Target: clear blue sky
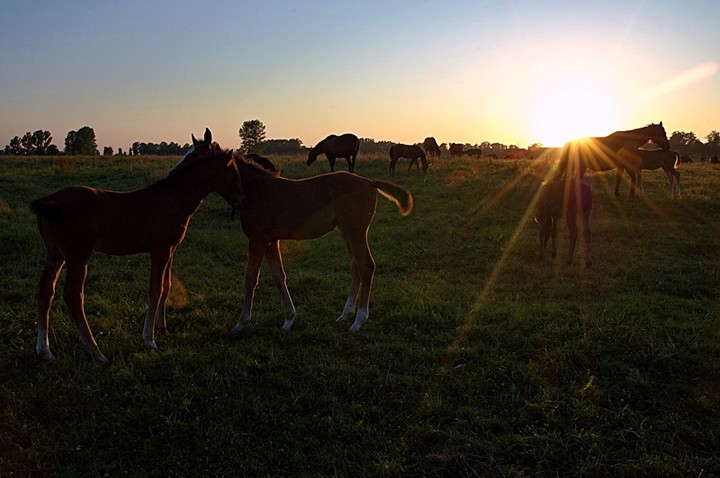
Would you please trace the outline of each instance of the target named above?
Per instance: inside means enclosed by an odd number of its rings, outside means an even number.
[[[485,140],[524,147],[535,142],[550,145],[580,136],[605,134],[663,120],[668,131],[693,131],[701,138],[720,127],[720,1],[703,1],[451,1],[241,1],[203,2],[130,0],[119,2],[73,1],[3,2],[0,28],[0,147],[28,131],[49,130],[61,150],[67,132],[88,125],[95,130],[99,147],[128,148],[133,141],[186,143],[209,127],[223,147],[239,147],[238,129],[244,120],[259,119],[267,126],[267,138],[298,138],[310,147],[329,133],[353,132],[362,137],[412,143],[432,134],[440,142],[478,143]]]

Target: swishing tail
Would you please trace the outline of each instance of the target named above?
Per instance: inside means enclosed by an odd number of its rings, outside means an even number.
[[[680,153],[676,152],[675,151],[676,162],[675,160],[674,168],[678,168],[678,167],[681,163],[681,157]]]
[[[413,198],[410,192],[402,187],[391,182],[380,180],[371,180],[371,184],[385,197],[397,205],[402,216],[407,216],[413,208],[414,203]]]
[[[30,209],[35,215],[58,219],[64,216],[65,211],[54,201],[46,197],[33,200],[30,204]]]

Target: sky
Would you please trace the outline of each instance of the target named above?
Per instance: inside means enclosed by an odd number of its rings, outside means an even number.
[[[94,129],[100,151],[106,146],[127,150],[134,141],[190,143],[191,132],[200,137],[208,126],[221,146],[234,149],[242,144],[237,132],[244,121],[258,119],[266,126],[266,139],[298,139],[310,147],[329,134],[351,132],[363,138],[413,144],[433,135],[439,143],[477,143],[488,141],[523,147],[536,143],[554,147],[576,137],[605,135],[662,121],[669,136],[675,131],[693,132],[701,139],[720,128],[720,2],[713,0],[504,1],[500,0],[262,1],[35,1],[2,0],[0,36],[0,149],[15,136],[46,129],[62,151],[66,134],[87,125]]]

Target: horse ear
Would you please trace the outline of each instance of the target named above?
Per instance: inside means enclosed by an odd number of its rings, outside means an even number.
[[[208,145],[212,143],[212,134],[207,126],[204,135],[205,144],[206,142]]]
[[[663,126],[663,122],[661,121],[659,124],[659,126]]]
[[[227,161],[226,166],[230,166],[232,162],[233,164],[234,158],[233,152],[232,150],[228,150],[226,153],[226,157]]]
[[[198,143],[197,139],[194,136],[194,134],[191,134],[192,140],[193,141],[193,145],[197,145]]]

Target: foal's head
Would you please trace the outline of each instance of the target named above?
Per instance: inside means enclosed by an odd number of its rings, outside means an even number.
[[[223,151],[217,143],[212,141],[212,132],[206,127],[203,140],[197,140],[193,134],[191,135],[193,144],[180,161],[179,161],[170,169],[169,173],[172,173],[193,163],[200,159],[219,153]]]

